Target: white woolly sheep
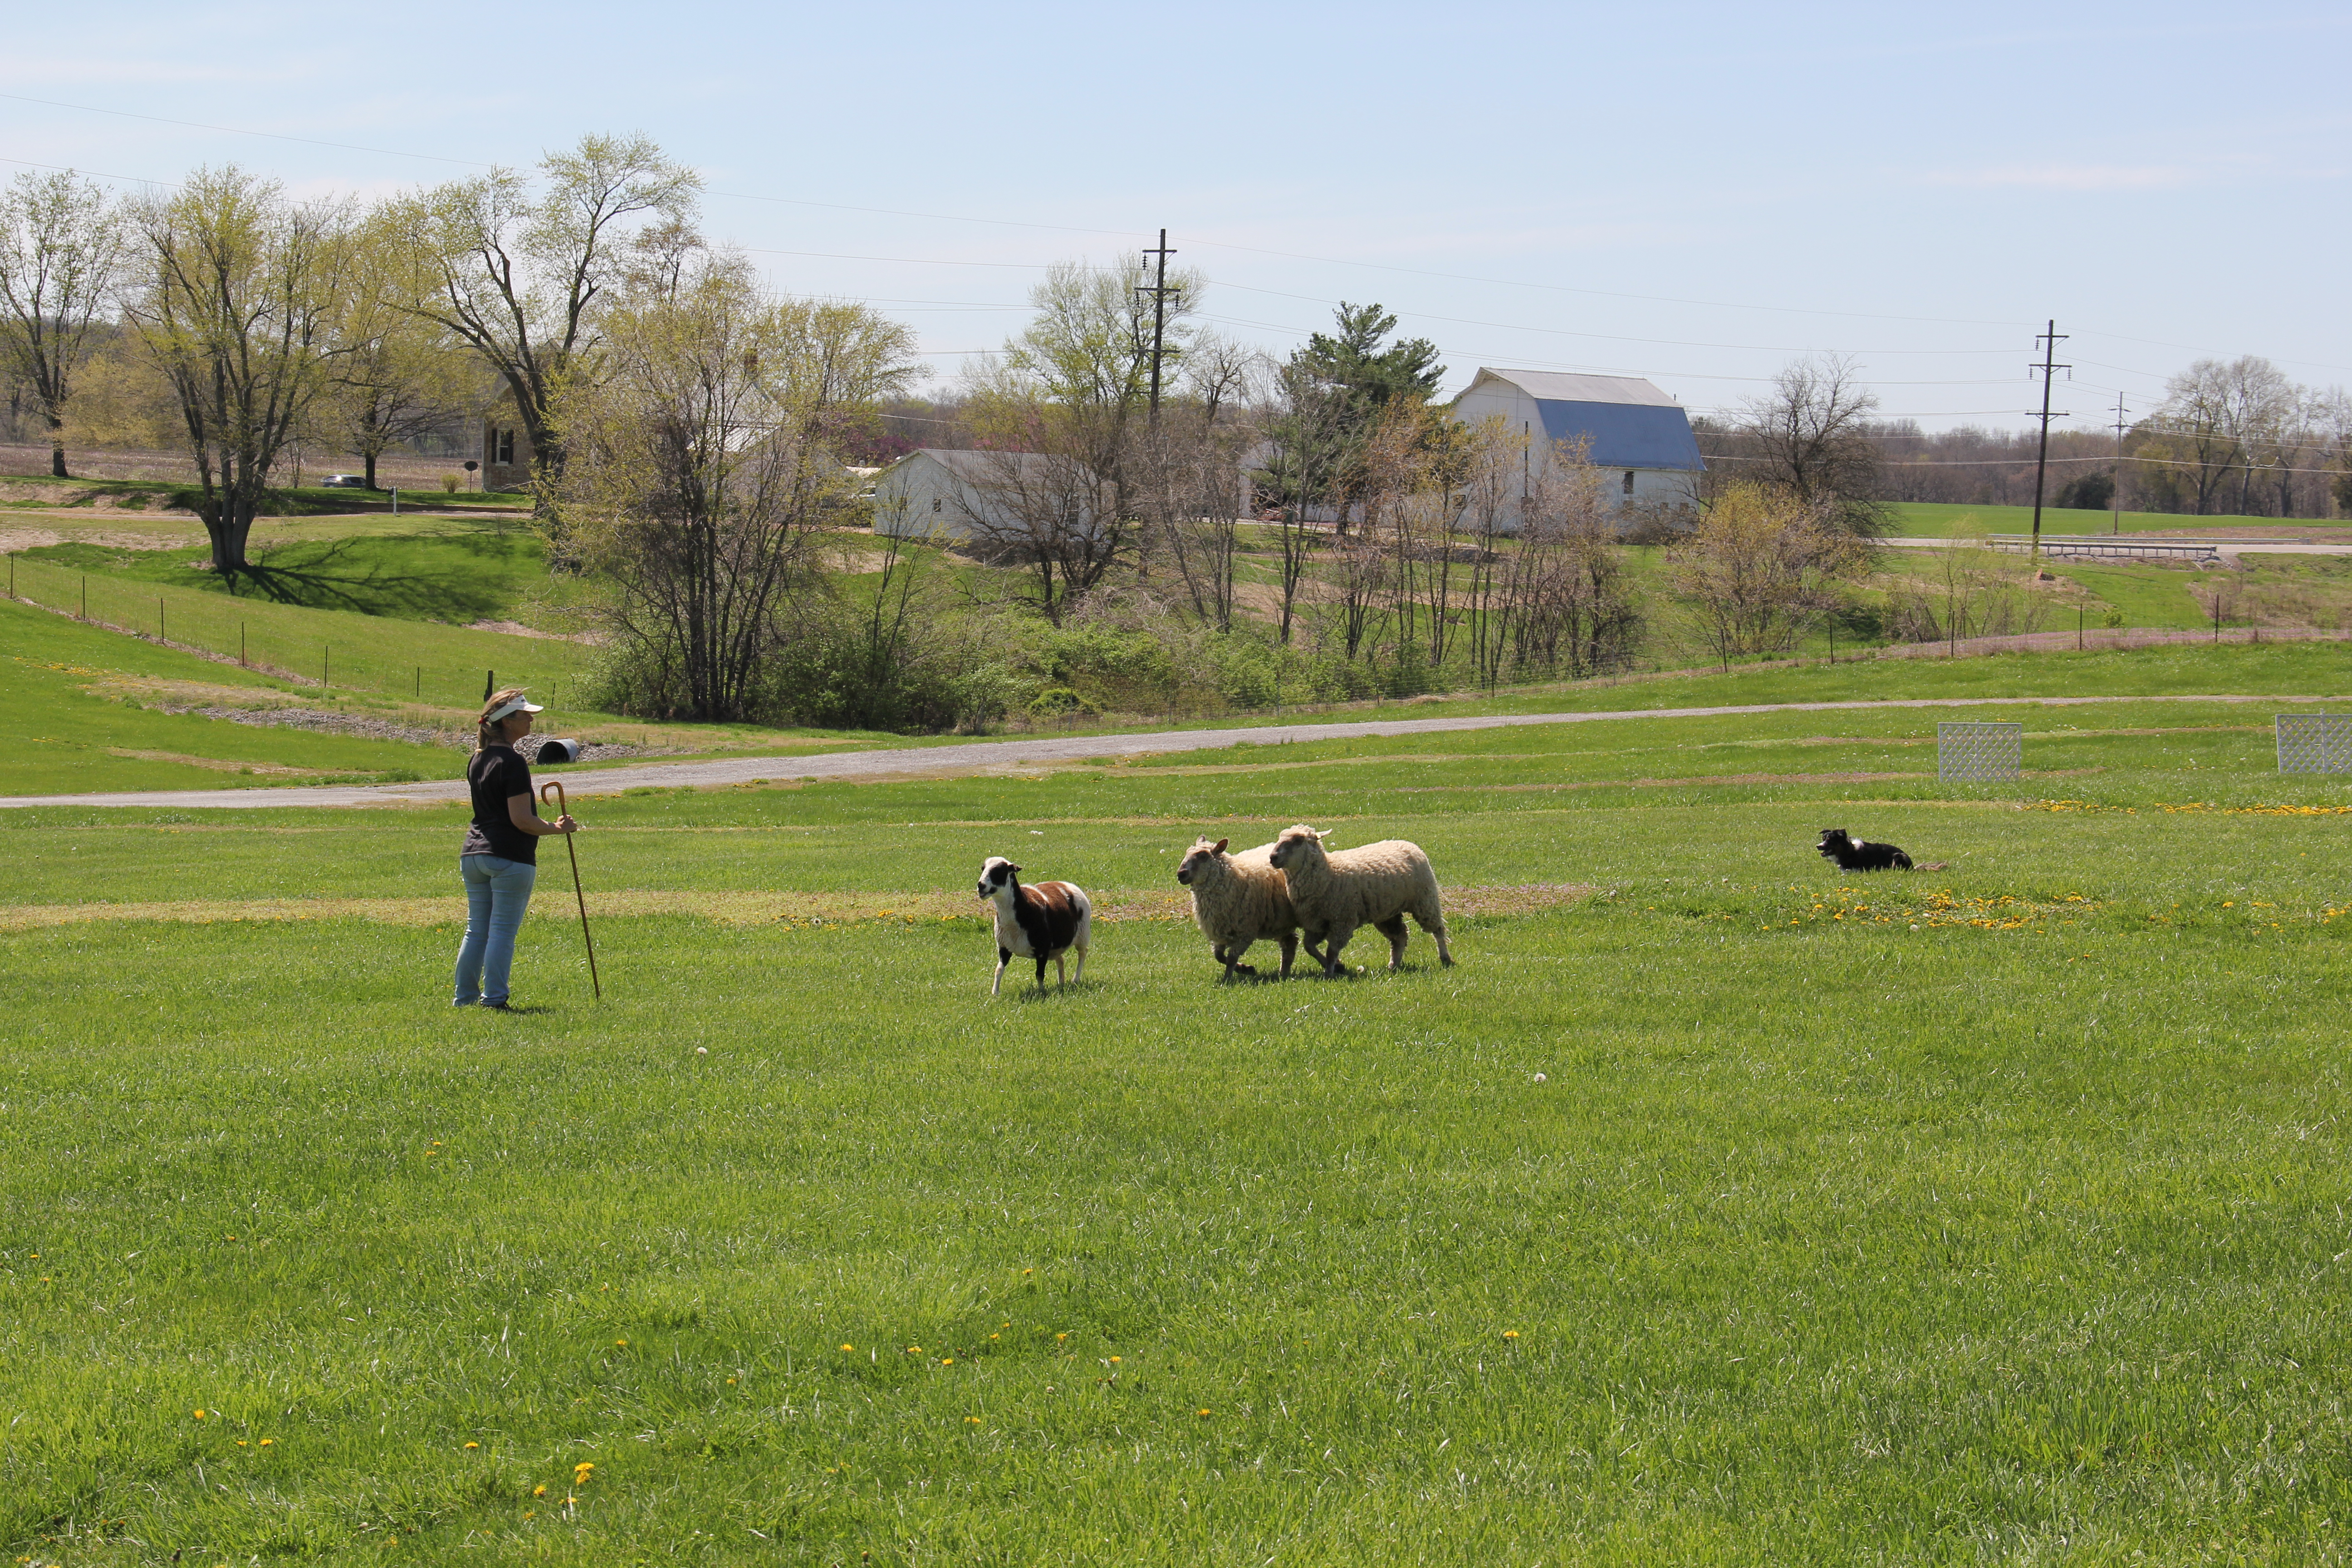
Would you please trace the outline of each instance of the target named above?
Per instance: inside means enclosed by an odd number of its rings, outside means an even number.
[[[1342,973],[1339,952],[1360,926],[1370,924],[1390,938],[1391,970],[1401,967],[1409,937],[1403,918],[1408,914],[1436,941],[1442,963],[1453,965],[1437,883],[1428,858],[1417,845],[1394,839],[1336,852],[1328,851],[1319,832],[1301,824],[1284,830],[1276,842],[1269,862],[1283,873],[1309,951],[1324,964],[1327,976]]]
[[[1289,975],[1297,948],[1297,919],[1285,877],[1270,864],[1272,843],[1229,855],[1224,837],[1212,843],[1202,837],[1186,854],[1178,867],[1177,880],[1191,889],[1193,916],[1230,982],[1238,973],[1255,973],[1255,968],[1238,962],[1255,940],[1274,940],[1281,945],[1283,977]]]

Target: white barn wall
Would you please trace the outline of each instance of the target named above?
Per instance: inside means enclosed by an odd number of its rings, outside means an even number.
[[[1468,425],[1499,416],[1509,428],[1524,434],[1540,446],[1549,439],[1538,400],[1517,384],[1484,373],[1453,405],[1453,416]],[[1684,468],[1612,468],[1601,465],[1608,479],[1604,492],[1612,507],[1696,503],[1699,476]],[[1633,477],[1630,492],[1624,482],[1629,473]]]

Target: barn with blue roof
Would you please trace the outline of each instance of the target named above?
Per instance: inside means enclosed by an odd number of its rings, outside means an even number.
[[[1480,367],[1471,385],[1453,404],[1454,417],[1471,425],[1495,416],[1542,443],[1588,441],[1590,462],[1613,477],[1608,492],[1618,504],[1690,504],[1696,500],[1703,462],[1685,409],[1650,382],[1641,378]]]

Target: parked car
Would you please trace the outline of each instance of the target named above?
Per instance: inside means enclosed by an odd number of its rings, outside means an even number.
[[[363,476],[348,474],[331,474],[320,481],[321,487],[335,488],[371,489]]]

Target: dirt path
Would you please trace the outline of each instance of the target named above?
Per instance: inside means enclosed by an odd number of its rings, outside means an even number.
[[[2037,706],[2053,708],[2122,702],[2202,702],[2298,705],[2352,701],[2352,697],[2257,694],[1885,700],[1694,707],[1589,712],[1384,720],[976,742],[925,749],[876,750],[796,756],[761,756],[559,773],[542,769],[542,776],[562,777],[570,796],[590,796],[652,787],[705,787],[793,780],[871,780],[1019,772],[1027,767],[1101,758],[1213,750],[1242,744],[1262,746],[1531,726],[1799,712]],[[402,784],[132,792],[0,797],[0,808],[58,805],[140,807],[331,808],[451,802],[467,798],[462,779]]]

